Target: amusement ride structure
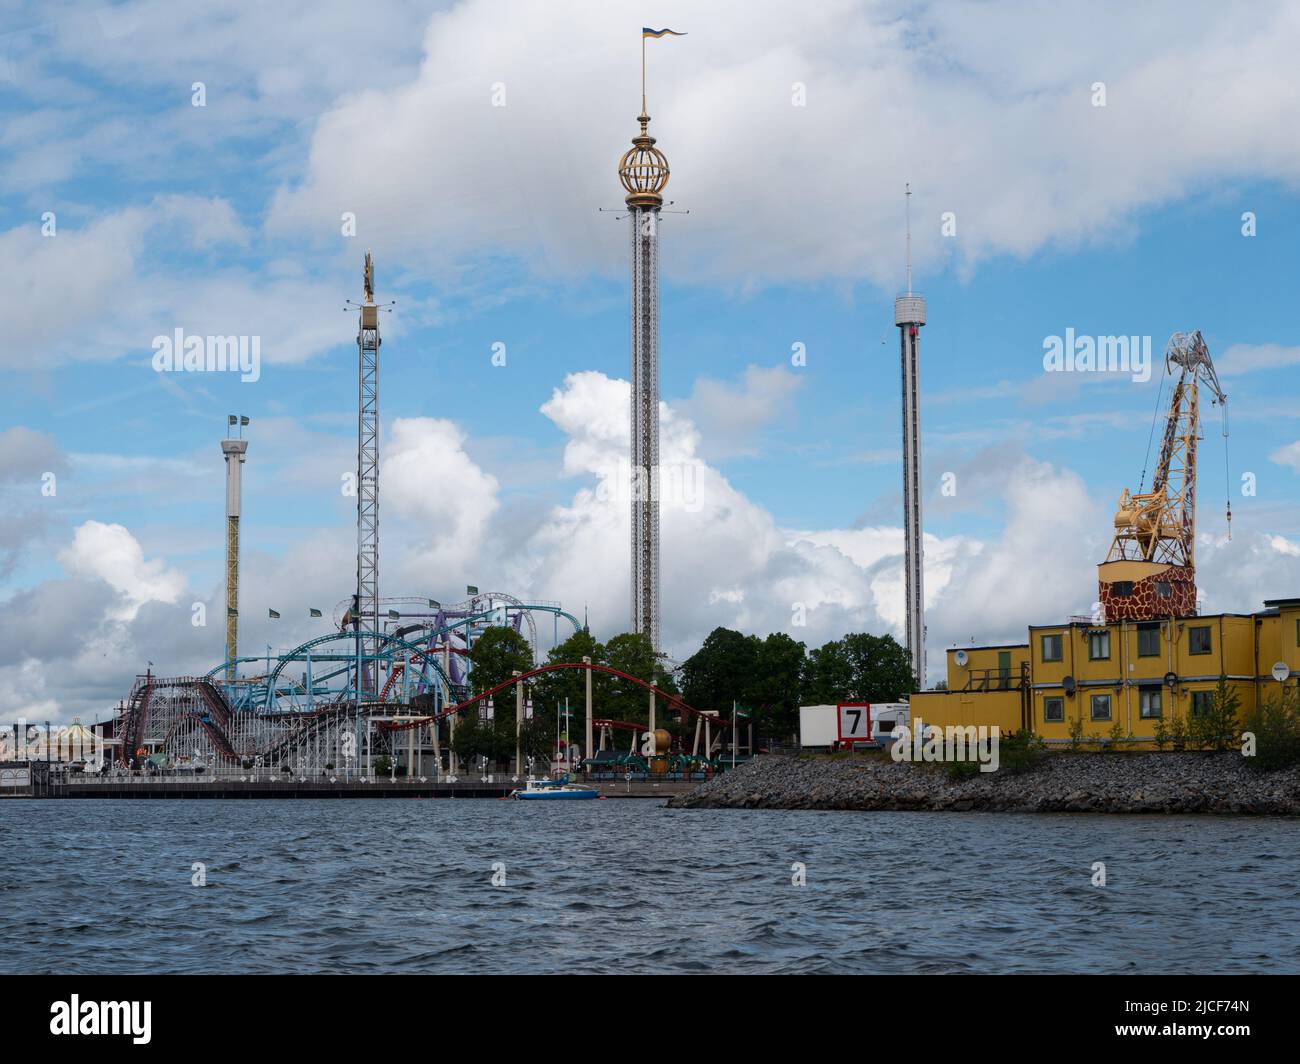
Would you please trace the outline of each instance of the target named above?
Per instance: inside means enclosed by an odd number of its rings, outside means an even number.
[[[191,766],[220,771],[267,769],[313,776],[364,772],[380,755],[402,755],[407,771],[433,773],[458,771],[449,747],[458,718],[473,707],[490,720],[493,695],[513,685],[517,694],[516,739],[531,706],[525,706],[524,689],[537,676],[563,668],[615,676],[647,691],[649,725],[595,717],[588,679],[585,754],[593,758],[593,734],[599,732],[602,750],[617,729],[634,732],[630,752],[643,754],[652,762],[667,751],[668,733],[656,727],[656,705],[696,719],[696,752],[703,734],[705,758],[716,749],[729,722],[715,714],[699,712],[650,682],[590,661],[541,665],[486,691],[472,694],[472,648],[489,628],[509,628],[525,638],[535,663],[541,658],[537,622],[551,619],[551,646],[560,643],[561,621],[576,633],[585,626],[555,600],[523,600],[510,594],[467,588],[468,599],[448,606],[428,597],[379,597],[378,383],[379,333],[372,258],[367,252],[358,336],[357,576],[355,593],[333,610],[331,629],[285,652],[250,656],[237,654],[241,474],[248,443],[242,438],[222,440],[227,466],[227,657],[202,676],[163,678],[147,673],[138,677],[114,724],[121,765]],[[643,616],[647,635],[658,628],[653,609]],[[518,741],[514,769],[521,772]],[[242,429],[248,418],[231,418]]]

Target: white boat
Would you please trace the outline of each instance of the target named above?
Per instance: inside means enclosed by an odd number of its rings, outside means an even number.
[[[596,789],[569,782],[565,779],[537,779],[531,776],[526,779],[525,788],[512,790],[508,798],[520,800],[570,800],[597,799],[601,797]]]

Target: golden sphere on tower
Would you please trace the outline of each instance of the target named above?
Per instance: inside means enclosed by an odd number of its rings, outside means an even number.
[[[622,156],[618,168],[620,180],[627,193],[626,202],[630,207],[657,207],[662,205],[662,192],[669,179],[669,167],[665,155],[654,146],[656,140],[648,134],[649,115],[642,114],[639,119],[642,132],[632,140],[633,147]]]

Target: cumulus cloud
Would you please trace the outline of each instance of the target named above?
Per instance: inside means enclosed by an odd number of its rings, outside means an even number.
[[[915,192],[915,252],[922,270],[954,254],[965,267],[994,254],[1027,255],[1046,245],[1126,237],[1135,210],[1177,200],[1208,179],[1300,177],[1300,147],[1275,133],[1300,117],[1300,86],[1288,75],[1300,36],[1300,14],[1290,4],[1261,5],[1246,24],[1214,5],[1106,5],[1068,12],[1019,4],[972,8],[836,2],[809,9],[769,0],[722,0],[707,7],[669,2],[660,14],[691,26],[689,37],[652,43],[649,82],[653,129],[674,170],[667,192],[696,216],[664,227],[675,274],[741,285],[833,276],[897,283],[904,168]],[[279,190],[270,216],[272,231],[328,234],[348,204],[366,204],[367,237],[413,255],[506,252],[549,270],[609,269],[621,238],[598,223],[594,208],[619,201],[614,167],[639,105],[638,66],[621,12],[595,0],[523,8],[500,0],[472,0],[431,17],[419,74],[405,85],[342,97],[317,122],[305,173]],[[943,242],[938,218],[955,214],[960,240]],[[1094,106],[1093,83],[1105,79],[1105,107]]]
[[[1218,374],[1223,377],[1235,376],[1260,370],[1300,365],[1300,346],[1287,346],[1279,344],[1238,344],[1231,345],[1215,363]]]
[[[1272,462],[1291,468],[1295,473],[1300,473],[1300,441],[1296,441],[1274,451],[1270,456]]]
[[[121,600],[113,612],[115,619],[131,621],[144,604],[152,602],[175,603],[185,586],[185,576],[159,559],[146,560],[141,545],[124,526],[89,520],[77,528],[71,543],[58,557],[68,573],[102,580],[117,592]]]
[[[381,504],[391,505],[397,514],[416,526],[415,535],[428,553],[430,568],[436,571],[437,565],[462,564],[473,556],[498,505],[498,480],[478,467],[464,450],[465,434],[448,419],[423,418],[395,419],[381,465]]]
[[[750,364],[745,370],[740,380],[734,383],[703,377],[697,379],[690,397],[680,404],[683,413],[700,428],[703,454],[712,460],[754,455],[760,452],[760,438],[763,431],[784,414],[791,410],[794,398],[803,385],[803,379],[786,366],[762,367]]]

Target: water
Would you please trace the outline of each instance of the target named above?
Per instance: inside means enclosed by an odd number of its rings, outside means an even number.
[[[0,801],[0,905],[7,927],[0,953],[0,972],[860,972],[1300,972],[1300,820],[1244,818],[669,810],[652,801],[528,804],[493,801],[23,801]],[[191,887],[192,862],[206,863],[207,886]],[[1105,861],[1108,886],[1091,886],[1095,861]],[[807,886],[792,886],[792,863],[806,864]],[[490,885],[495,862],[505,864],[506,886]]]

